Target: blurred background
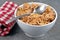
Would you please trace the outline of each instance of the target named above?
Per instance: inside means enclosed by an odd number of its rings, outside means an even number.
[[[44,38],[31,38],[27,37],[24,33],[19,27],[17,24],[18,23],[16,23],[8,35],[3,37],[0,37],[0,40],[60,40],[60,0],[9,0],[12,1],[18,4],[19,5],[23,4],[21,3],[30,2],[40,2],[48,4],[55,8],[58,14],[58,18],[55,25],[54,26],[46,35]],[[0,6],[6,1],[8,0],[0,0]]]

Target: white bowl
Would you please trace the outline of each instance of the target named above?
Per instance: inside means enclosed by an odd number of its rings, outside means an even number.
[[[51,7],[55,13],[56,15],[55,19],[51,22],[45,25],[39,26],[41,25],[32,25],[25,23],[18,19],[17,18],[17,23],[19,26],[24,32],[27,36],[32,37],[40,37],[44,34],[48,32],[53,26],[55,23],[57,19],[57,14],[56,10],[52,7]],[[27,2],[30,4],[34,3],[42,5],[43,4],[45,3],[33,2]],[[17,10],[16,8],[14,15],[16,18],[16,14]],[[19,6],[20,7],[24,6],[23,5],[23,4]],[[45,4],[45,5],[49,6],[46,4]]]

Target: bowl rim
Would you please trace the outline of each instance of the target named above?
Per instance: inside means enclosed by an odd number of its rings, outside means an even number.
[[[55,15],[56,15],[54,20],[51,22],[47,24],[41,25],[32,25],[24,22],[18,19],[16,20],[22,23],[23,24],[28,25],[34,27],[41,27],[49,25],[53,23],[57,20],[57,15],[58,17],[56,10],[51,6],[47,4],[38,2],[28,2],[26,3],[33,4],[31,3],[41,4],[39,5],[44,4],[51,7],[55,13]],[[16,14],[18,7],[24,6],[23,5],[22,3],[21,5],[16,8],[14,15],[15,18],[16,16]]]

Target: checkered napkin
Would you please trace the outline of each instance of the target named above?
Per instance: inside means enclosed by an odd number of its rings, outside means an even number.
[[[6,22],[14,17],[14,12],[17,7],[19,6],[13,2],[7,1],[0,7],[0,36],[3,36],[9,33],[9,31],[11,30],[12,27],[12,28],[16,21],[11,22],[9,24],[6,24]],[[4,25],[4,26],[1,26],[1,25]],[[4,27],[5,26],[5,27]]]

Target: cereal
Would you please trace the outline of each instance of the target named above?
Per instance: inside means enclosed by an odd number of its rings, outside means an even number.
[[[23,7],[19,7],[17,11],[17,14],[15,15],[19,16],[23,14],[30,13],[32,13],[28,16],[22,17],[20,20],[26,23],[33,25],[43,25],[47,24],[51,22],[55,19],[55,15],[54,11],[49,7],[51,6],[47,6],[45,11],[43,11],[45,12],[41,14],[35,13],[33,13],[33,10],[39,6],[38,4],[32,4],[24,3]]]
[[[40,5],[36,4],[31,4],[31,8],[35,9],[36,8]]]
[[[23,8],[24,9],[29,9],[30,7],[31,6],[27,3],[24,3]]]

